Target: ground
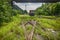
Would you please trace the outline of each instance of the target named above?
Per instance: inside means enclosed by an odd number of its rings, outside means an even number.
[[[60,17],[52,16],[32,16],[32,17],[28,15],[18,15],[13,17],[13,21],[8,23],[0,28],[0,40],[26,40],[26,39],[25,35],[28,34],[28,33],[32,32],[32,34],[30,36],[32,35],[32,39],[30,40],[60,40],[59,36],[60,38]],[[22,21],[24,25],[25,23],[30,21],[31,20],[35,20],[36,21],[36,25],[34,26],[33,26],[29,24],[30,25],[26,24],[27,25],[26,27],[24,30],[23,27],[25,26],[22,26]],[[27,31],[27,33],[25,34],[26,31],[25,31],[26,28]],[[36,26],[36,27],[35,28],[35,26]],[[32,30],[33,31],[31,31],[31,30]]]

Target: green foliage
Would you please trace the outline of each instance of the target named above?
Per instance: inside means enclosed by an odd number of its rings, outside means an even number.
[[[35,20],[36,19],[36,20],[39,24],[36,25],[35,29],[34,29],[35,31],[34,32],[33,40],[37,40],[37,38],[36,38],[36,34],[41,35],[44,40],[59,40],[60,39],[60,32],[59,31],[60,30],[60,25],[59,25],[60,24],[60,17],[57,18],[52,16],[42,16],[42,18],[38,18],[38,17],[31,17],[27,15],[17,15],[17,16],[13,16],[13,21],[7,24],[8,24],[0,28],[0,40],[4,39],[4,40],[25,40],[24,29],[22,28],[21,23],[23,21],[24,23],[32,19],[32,20]],[[26,25],[26,29],[28,32],[30,32],[33,26],[32,25]],[[55,31],[55,33],[50,30],[47,29],[53,29]],[[43,30],[42,28],[44,28]],[[51,18],[49,19],[49,18]],[[33,19],[32,18],[33,18]],[[51,19],[52,18],[52,19]],[[56,18],[56,19],[55,19]]]
[[[0,0],[1,4],[0,2],[0,17],[1,21],[0,19],[0,26],[3,22],[7,22],[11,21],[11,19],[12,9],[10,5],[7,0]],[[2,2],[1,3],[1,1],[2,1]]]
[[[38,24],[36,26],[34,30],[34,37],[33,37],[33,40],[37,40],[36,35],[38,34],[38,35],[41,35],[44,40],[60,40],[60,33],[59,30],[60,30],[60,17],[55,17],[55,16],[41,16],[41,17],[38,17],[38,16],[36,17],[36,16],[33,16],[32,17],[27,15],[19,15],[20,13],[22,13],[20,10],[18,11],[18,10],[14,10],[14,9],[12,9],[11,4],[9,2],[11,2],[11,0],[0,0],[0,25],[1,27],[0,27],[0,40],[25,40],[24,29],[22,28],[21,24],[23,21],[24,23],[30,20],[36,20]],[[49,3],[49,4],[44,4],[36,10],[37,15],[60,15],[60,9],[59,8],[60,8],[60,3],[54,3],[52,4],[52,3]],[[26,27],[27,31],[30,32],[33,26],[30,25]],[[7,25],[1,26],[3,23],[7,23]],[[52,31],[47,29],[52,29]],[[26,12],[27,13],[27,12]],[[11,20],[12,20],[12,21]],[[11,21],[11,22],[10,21]],[[53,32],[52,32],[53,31]]]
[[[60,2],[56,2],[58,3],[48,3],[42,4],[42,6],[36,9],[36,14],[39,15],[56,15],[54,16],[60,15]]]
[[[23,13],[26,14],[28,13],[27,10],[24,10]]]
[[[0,0],[0,26],[4,24],[4,23],[8,23],[8,22],[12,21],[12,17],[18,15],[16,14],[21,14],[23,12],[16,10],[12,9],[11,2],[11,0]]]

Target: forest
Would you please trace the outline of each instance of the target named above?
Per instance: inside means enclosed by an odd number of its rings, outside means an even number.
[[[35,11],[34,15],[36,16],[30,16],[26,10],[19,9],[19,10],[13,8],[16,7],[16,6],[13,7],[11,3],[11,0],[0,0],[0,40],[60,40],[60,2],[52,3],[42,3],[42,6],[37,8]]]

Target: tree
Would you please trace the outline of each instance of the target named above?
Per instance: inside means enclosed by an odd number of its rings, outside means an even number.
[[[24,14],[27,14],[28,13],[27,10],[24,10]]]
[[[13,10],[10,3],[8,3],[12,0],[0,0],[0,26],[4,23],[2,22],[7,22],[11,21],[13,12]]]
[[[56,3],[46,3],[44,4],[40,7],[36,9],[36,14],[41,15],[60,15],[60,3],[58,2]]]

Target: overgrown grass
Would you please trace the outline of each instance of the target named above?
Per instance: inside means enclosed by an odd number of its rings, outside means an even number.
[[[42,35],[45,40],[60,40],[59,36],[60,37],[60,32],[59,31],[60,31],[60,17],[58,17],[56,18],[55,16],[52,17],[52,16],[49,17],[49,16],[46,16],[44,17],[43,15],[42,17],[37,17],[37,16],[34,16],[34,17],[33,16],[31,17],[31,16],[27,16],[26,14],[25,16],[22,15],[22,16],[21,15],[18,15],[13,17],[13,21],[12,22],[10,22],[7,25],[3,26],[0,28],[0,40],[25,40],[25,36],[24,36],[24,29],[22,28],[22,26],[21,26],[21,22],[24,22],[24,23],[30,20],[34,20],[37,21],[39,24],[38,23],[35,29],[34,35],[38,34],[38,35]],[[32,26],[31,25],[29,27],[28,26],[26,28],[28,32],[32,29]],[[38,40],[35,38],[35,36],[33,37],[33,40]],[[52,31],[47,29],[52,29]],[[52,31],[55,31],[55,32],[52,32]],[[53,18],[51,19],[51,18]],[[55,33],[56,33],[56,34]],[[54,34],[55,34],[55,35]],[[56,36],[56,37],[55,37]]]

